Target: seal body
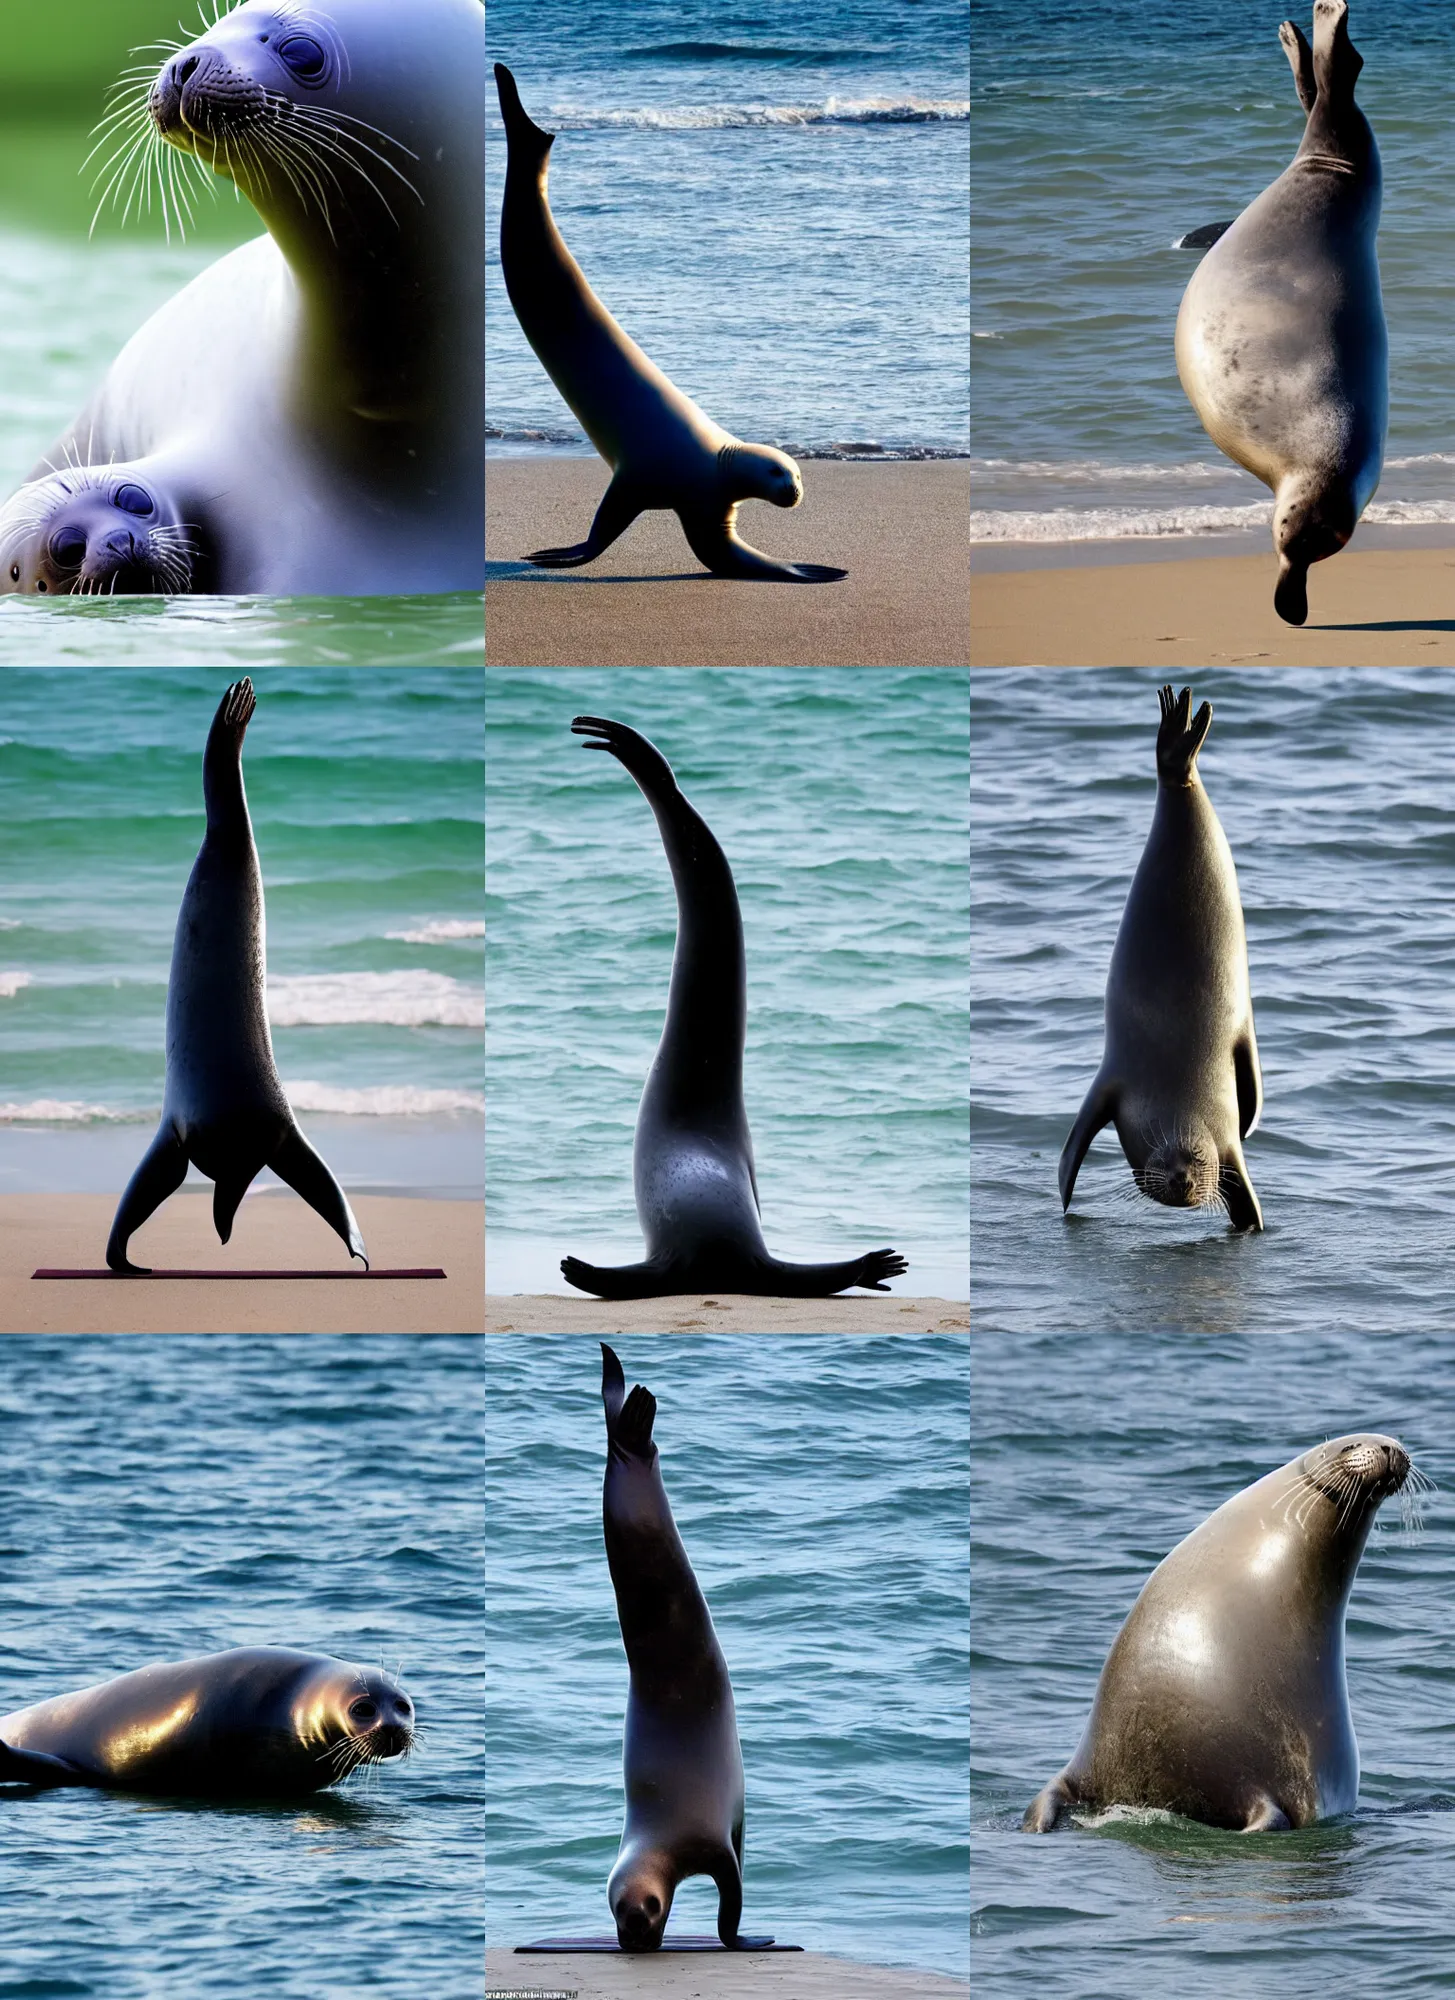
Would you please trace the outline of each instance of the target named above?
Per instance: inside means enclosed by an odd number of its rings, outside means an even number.
[[[214,1219],[221,1242],[228,1242],[237,1208],[253,1178],[268,1165],[304,1198],[368,1266],[362,1239],[344,1193],[298,1127],[275,1067],[266,1009],[265,918],[262,881],[241,772],[242,739],[256,706],[252,683],[246,679],[228,688],[213,720],[203,762],[207,831],[179,910],[168,989],[164,1107],[157,1134],[122,1196],[108,1241],[107,1263],[115,1272],[136,1271],[126,1255],[129,1238],[184,1180],[189,1160],[215,1182]]]
[[[630,1674],[623,1753],[627,1819],[607,1895],[624,1951],[658,1949],[678,1882],[695,1874],[709,1874],[719,1887],[719,1939],[730,1950],[740,1944],[745,1786],[731,1683],[712,1620],[672,1517],[652,1436],[656,1399],[640,1385],[628,1394],[616,1353],[603,1343],[602,1393],[609,1439],[602,1505],[605,1541]]]
[[[142,109],[159,142],[233,179],[270,232],[221,258],[160,309],[127,344],[86,408],[0,515],[0,590],[57,588],[43,566],[65,510],[67,480],[76,468],[146,488],[184,532],[197,579],[173,571],[161,587],[239,593],[388,594],[476,590],[483,582],[483,17],[478,0],[330,0],[327,9],[245,0],[163,64]]]
[[[1357,1566],[1381,1500],[1404,1487],[1412,1470],[1407,1453],[1392,1437],[1353,1434],[1316,1447],[1228,1500],[1166,1557],[1145,1585],[1108,1654],[1082,1741],[1070,1763],[1038,1796],[1024,1816],[1027,1831],[1048,1831],[1072,1805],[1156,1807],[1217,1826],[1254,1831],[1283,1830],[1354,1809],[1360,1768],[1343,1664],[1345,1613]]]
[[[1166,1206],[1225,1208],[1234,1228],[1262,1229],[1262,1217],[1241,1147],[1261,1115],[1262,1086],[1252,1014],[1245,930],[1232,855],[1195,763],[1213,715],[1206,701],[1192,718],[1190,691],[1163,687],[1157,751],[1158,787],[1153,823],[1131,887],[1114,948],[1106,991],[1104,1057],[1060,1156],[1059,1179],[1063,1210],[1069,1207],[1079,1168],[1096,1133],[1112,1121],[1140,1191]]]
[[[648,740],[626,725],[602,717],[580,716],[571,725],[589,747],[613,754],[636,781],[655,815],[677,892],[678,926],[666,1021],[640,1104],[634,1142],[634,1196],[648,1254],[641,1264],[603,1268],[565,1257],[561,1272],[577,1288],[609,1298],[651,1297],[708,1289],[781,1296],[827,1296],[857,1284],[887,1291],[886,1279],[905,1270],[905,1260],[888,1248],[839,1263],[800,1266],[773,1258],[761,1231],[752,1146],[741,1089],[746,1022],[746,969],[741,917],[730,867],[715,837],[681,792],[666,760]]]
[[[1362,62],[1349,42],[1345,0],[1315,0],[1313,51],[1290,22],[1281,31],[1308,115],[1302,142],[1290,167],[1219,236],[1188,283],[1176,323],[1176,359],[1182,384],[1215,444],[1274,490],[1273,537],[1279,561],[1274,607],[1287,622],[1301,625],[1307,617],[1307,568],[1344,547],[1380,479],[1387,422],[1389,357],[1376,250],[1382,173],[1375,138],[1352,93]]]
[[[246,1648],[144,1668],[99,1685],[38,1703],[0,1718],[0,1780],[45,1785],[71,1785],[180,1796],[304,1796],[332,1786],[358,1766],[407,1754],[414,1734],[414,1704],[389,1676],[332,1658],[279,1648]]]
[[[802,479],[794,459],[773,447],[744,443],[710,419],[630,340],[591,288],[558,232],[547,199],[548,154],[555,139],[526,116],[512,72],[498,63],[494,72],[509,145],[501,224],[501,261],[508,294],[522,329],[553,382],[614,474],[585,543],[533,553],[527,560],[546,567],[578,566],[596,559],[644,510],[669,508],[677,513],[690,547],[709,570],[720,576],[791,582],[824,582],[843,577],[845,570],[820,565],[784,562],[747,547],[736,534],[738,503],[756,497],[787,508],[802,500]]]

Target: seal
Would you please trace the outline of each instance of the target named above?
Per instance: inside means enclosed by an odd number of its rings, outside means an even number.
[[[322,1655],[269,1647],[235,1649],[174,1663],[154,1664],[104,1683],[29,1706],[0,1718],[0,1781],[41,1786],[76,1786],[174,1796],[290,1797],[311,1795],[340,1782],[359,1766],[404,1757],[414,1741],[415,1713],[411,1700],[389,1675]]]
[[[170,495],[154,481],[104,468],[70,466],[26,486],[0,516],[0,575],[7,577],[10,591],[60,595],[177,594],[211,589],[210,565],[205,552],[194,540],[192,525],[181,520]]]
[[[666,759],[647,739],[625,724],[594,716],[577,716],[571,726],[588,748],[614,755],[636,782],[654,812],[673,878],[678,904],[678,928],[665,1025],[640,1104],[634,1140],[634,1192],[648,1255],[642,1263],[598,1268],[570,1255],[560,1265],[569,1284],[604,1298],[627,1299],[716,1290],[770,1296],[824,1297],[857,1285],[887,1292],[887,1279],[906,1271],[906,1260],[888,1248],[837,1263],[798,1265],[772,1257],[762,1237],[752,1143],[741,1089],[746,1020],[746,968],[741,916],[730,867],[715,837],[682,794]]]
[[[361,595],[476,590],[483,585],[483,53],[483,8],[475,0],[327,0],[327,7],[245,0],[130,88],[104,131],[114,150],[102,171],[120,200],[156,200],[185,223],[189,169],[201,182],[222,174],[252,203],[269,232],[221,258],[164,305],[131,339],[84,410],[0,514],[0,591],[77,591],[97,574],[88,525],[86,559],[77,563],[74,468],[87,468],[92,490],[139,488],[173,531],[170,561],[102,563],[106,588]]]
[[[509,298],[526,338],[613,475],[585,543],[535,552],[526,560],[544,567],[577,567],[598,558],[644,510],[675,510],[692,551],[715,576],[800,583],[829,582],[847,575],[842,568],[777,560],[746,545],[735,531],[738,504],[754,497],[784,508],[798,505],[802,497],[802,475],[791,456],[770,446],[745,443],[707,417],[628,337],[591,288],[558,231],[547,200],[548,154],[556,136],[539,129],[525,113],[511,70],[497,63],[494,72],[507,135],[508,161],[501,221],[501,263]]]
[[[1160,689],[1161,720],[1157,741],[1158,787],[1153,821],[1118,930],[1106,989],[1104,1057],[1059,1158],[1059,1182],[1063,1212],[1069,1207],[1080,1166],[1097,1132],[1113,1121],[1139,1191],[1173,1208],[1223,1206],[1234,1229],[1262,1230],[1262,1215],[1241,1148],[1262,1115],[1262,1087],[1250,993],[1245,930],[1232,854],[1195,764],[1213,716],[1207,701],[1192,718],[1190,688],[1174,699],[1170,686]]]
[[[167,990],[165,1100],[159,1129],[121,1198],[107,1244],[106,1263],[115,1272],[145,1273],[127,1258],[128,1239],[183,1182],[189,1161],[215,1182],[213,1214],[220,1241],[227,1244],[237,1209],[252,1179],[267,1165],[323,1217],[367,1268],[365,1247],[345,1195],[297,1125],[276,1070],[266,1009],[265,914],[261,875],[240,764],[244,735],[257,703],[248,678],[227,688],[209,732],[202,768],[208,828],[181,902]]]
[[[1070,1763],[1035,1799],[1022,1820],[1025,1831],[1048,1832],[1073,1805],[1100,1811],[1114,1805],[1161,1809],[1213,1825],[1248,1831],[1287,1830],[1354,1809],[1360,1765],[1345,1680],[1345,1607],[1380,1502],[1407,1485],[1426,1485],[1396,1439],[1357,1433],[1318,1446],[1254,1483],[1217,1509],[1161,1562],[1143,1588],[1105,1661],[1086,1731]]]
[[[1218,236],[1186,287],[1176,325],[1175,350],[1181,383],[1215,445],[1274,490],[1273,540],[1280,563],[1273,601],[1280,618],[1299,626],[1308,618],[1307,571],[1346,545],[1381,476],[1388,409],[1388,348],[1376,250],[1381,203],[1381,166],[1375,138],[1353,95],[1362,60],[1349,41],[1345,0],[1315,0],[1313,50],[1290,21],[1279,28],[1308,120],[1292,165]]]
[[[711,1875],[719,1891],[718,1935],[725,1948],[741,1949],[750,1941],[740,1938],[745,1783],[730,1678],[708,1609],[673,1519],[652,1434],[657,1400],[640,1384],[627,1393],[618,1355],[602,1343],[602,1394],[609,1442],[602,1500],[605,1542],[630,1675],[623,1749],[627,1818],[607,1893],[622,1950],[641,1952],[659,1949],[678,1883],[692,1875]]]

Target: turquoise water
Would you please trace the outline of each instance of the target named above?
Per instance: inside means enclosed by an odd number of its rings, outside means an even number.
[[[1343,1990],[1349,1981],[1413,2000],[1449,1994],[1455,1971],[1449,1907],[1455,1816],[1450,1750],[1450,1687],[1455,1680],[1452,1402],[1448,1338],[1416,1332],[1404,1329],[1375,1336],[1314,1328],[1153,1341],[1116,1333],[977,1335],[973,1384],[972,1975],[979,1993],[1124,2000],[1174,1993],[1190,2000]],[[1075,1750],[1108,1646],[1154,1565],[1223,1500],[1326,1437],[1365,1429],[1397,1434],[1440,1490],[1425,1503],[1423,1533],[1402,1529],[1398,1506],[1386,1503],[1354,1583],[1347,1626],[1347,1681],[1363,1771],[1357,1812],[1300,1832],[1263,1836],[1227,1834],[1161,1815],[1126,1813],[1038,1838],[1017,1831],[1023,1809]],[[1355,1232],[1330,1230],[1341,1256]]]
[[[650,1337],[617,1343],[628,1382],[643,1380],[659,1400],[654,1433],[674,1518],[707,1599],[732,1680],[746,1777],[744,1925],[809,1949],[966,1974],[967,1496],[969,1342],[952,1339]],[[560,1932],[611,1932],[605,1888],[622,1829],[621,1737],[628,1678],[602,1539],[601,1490],[605,1452],[598,1343],[587,1337],[496,1338],[488,1342],[486,1641],[488,1651],[486,1923],[492,1949]],[[677,1897],[667,1933],[716,1929],[713,1885],[695,1879]]]
[[[567,1290],[557,1265],[566,1251],[603,1264],[641,1257],[630,1158],[637,1105],[663,1021],[677,915],[669,873],[651,810],[616,761],[587,753],[568,727],[576,712],[613,715],[652,738],[718,839],[734,871],[745,931],[748,993],[745,1093],[767,1242],[775,1254],[808,1262],[893,1244],[910,1262],[900,1292],[967,1296],[967,675],[948,672],[652,669],[487,674],[489,1287],[497,1291]]]
[[[181,1806],[80,1790],[7,1795],[0,1810],[0,1870],[6,1885],[4,1990],[51,2000],[307,2000],[368,1993],[389,2000],[479,2000],[482,1947],[483,1512],[478,1475],[484,1414],[478,1344],[464,1339],[7,1339],[0,1428],[10,1473],[0,1490],[0,1542],[6,1550],[0,1692],[6,1710],[147,1664],[239,1645],[281,1643],[398,1669],[417,1706],[422,1739],[416,1753],[303,1805]]]
[[[350,1129],[342,1172],[355,1183],[479,1189],[481,1177],[483,994],[482,673],[464,668],[253,670],[259,705],[245,741],[244,773],[266,891],[270,1015],[280,1073],[307,1130],[321,1118]],[[162,1102],[166,986],[178,906],[204,831],[200,761],[225,671],[112,669],[81,676],[69,669],[7,670],[0,681],[0,1181],[7,1185],[115,1185],[119,1162],[138,1154]]]

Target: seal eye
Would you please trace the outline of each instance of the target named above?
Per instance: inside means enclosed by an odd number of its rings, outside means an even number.
[[[125,484],[119,488],[112,503],[119,509],[135,515],[143,516],[151,514],[154,510],[153,500],[146,490],[135,484]]]
[[[327,69],[327,56],[321,45],[310,37],[295,34],[279,44],[277,52],[290,71],[303,82],[314,83],[322,81]]]
[[[87,536],[78,526],[62,527],[49,541],[49,553],[59,567],[68,570],[79,569],[84,559],[87,547]]]
[[[377,1719],[379,1710],[376,1703],[368,1697],[361,1697],[352,1703],[349,1710],[350,1718],[356,1722],[369,1723]]]
[[[12,581],[18,582],[20,578],[20,568],[18,563],[12,564],[10,573]]]

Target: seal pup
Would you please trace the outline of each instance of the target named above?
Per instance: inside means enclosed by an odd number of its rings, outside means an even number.
[[[1059,1159],[1059,1182],[1063,1211],[1069,1208],[1079,1168],[1096,1133],[1112,1121],[1140,1192],[1171,1207],[1223,1206],[1234,1229],[1262,1229],[1262,1215],[1241,1148],[1262,1115],[1262,1082],[1253,1023],[1245,930],[1232,854],[1195,764],[1211,723],[1212,707],[1206,700],[1192,718],[1190,688],[1175,698],[1169,685],[1159,691],[1161,718],[1157,741],[1157,795],[1153,821],[1118,930],[1106,989],[1104,1055]]]
[[[719,1891],[718,1937],[727,1949],[741,1949],[751,1941],[740,1937],[745,1784],[730,1678],[707,1606],[674,1522],[652,1434],[657,1400],[640,1384],[627,1395],[622,1367],[614,1351],[602,1342],[602,1394],[609,1442],[603,1490],[604,1536],[630,1678],[623,1745],[626,1821],[607,1893],[622,1950],[640,1952],[659,1949],[677,1885],[691,1875],[711,1875]]]
[[[740,909],[729,864],[713,834],[682,794],[666,759],[647,739],[622,722],[580,715],[570,725],[590,749],[611,753],[632,776],[653,810],[675,883],[678,927],[664,1031],[639,1106],[634,1145],[634,1192],[648,1257],[623,1267],[595,1267],[569,1255],[560,1270],[573,1286],[606,1298],[627,1299],[717,1290],[771,1296],[822,1297],[859,1285],[881,1291],[908,1266],[891,1248],[837,1263],[799,1266],[771,1256],[761,1233],[753,1152],[741,1088],[746,1019],[746,968]]]
[[[42,1701],[0,1718],[0,1781],[45,1786],[81,1786],[175,1796],[305,1796],[335,1785],[360,1766],[407,1756],[414,1740],[415,1714],[411,1700],[389,1675],[321,1655],[279,1648],[242,1648],[168,1664],[155,1664],[71,1694]]]
[[[12,548],[0,571],[0,591],[67,588],[43,567],[42,548],[58,531],[67,496],[53,484],[72,465],[145,487],[187,534],[206,567],[206,581],[169,570],[166,586],[235,593],[382,594],[476,590],[483,584],[483,8],[474,0],[327,0],[326,6],[245,0],[140,76],[114,115],[115,153],[104,169],[121,199],[187,203],[186,174],[226,176],[252,204],[269,232],[222,257],[160,308],[129,341],[82,413],[49,450],[0,517],[0,545]]]
[[[501,263],[509,298],[528,342],[613,474],[585,543],[534,552],[526,560],[544,567],[578,567],[599,557],[644,510],[675,510],[691,549],[715,576],[807,583],[840,580],[847,571],[825,565],[784,562],[748,547],[735,531],[738,505],[753,497],[787,508],[802,501],[802,477],[792,457],[770,446],[744,443],[707,417],[631,340],[596,296],[565,244],[552,217],[547,196],[548,155],[555,138],[528,119],[510,70],[497,62],[494,74],[507,135],[508,159],[501,223]]]
[[[0,517],[0,573],[6,577],[11,592],[61,595],[178,594],[210,588],[210,566],[190,524],[180,519],[169,494],[151,480],[111,468],[70,466],[26,486]]]
[[[1349,42],[1346,0],[1315,0],[1313,50],[1291,21],[1279,28],[1308,121],[1292,165],[1217,237],[1186,288],[1176,324],[1175,351],[1181,383],[1215,445],[1274,490],[1273,540],[1280,563],[1273,601],[1280,618],[1299,626],[1307,620],[1307,568],[1344,548],[1379,482],[1388,420],[1388,347],[1376,251],[1382,172],[1374,136],[1353,95],[1362,60]]]
[[[252,1179],[267,1165],[301,1195],[368,1267],[362,1236],[343,1191],[298,1127],[275,1066],[266,1008],[265,916],[262,881],[241,771],[243,736],[257,704],[250,678],[229,686],[213,719],[202,766],[208,829],[182,899],[174,941],[167,1000],[165,1093],[160,1128],[122,1195],[108,1240],[106,1262],[114,1272],[145,1273],[126,1256],[129,1238],[184,1180],[189,1160],[215,1182],[213,1217],[221,1243],[228,1243],[236,1211]]]
[[[1379,1505],[1410,1482],[1425,1483],[1396,1439],[1356,1433],[1322,1444],[1254,1483],[1218,1508],[1162,1561],[1145,1585],[1107,1655],[1082,1741],[1067,1767],[1042,1790],[1023,1816],[1024,1831],[1048,1832],[1072,1806],[1157,1808],[1220,1827],[1254,1831],[1286,1830],[1354,1809],[1360,1770],[1344,1667],[1345,1611],[1356,1571]]]

